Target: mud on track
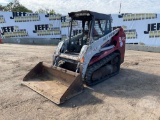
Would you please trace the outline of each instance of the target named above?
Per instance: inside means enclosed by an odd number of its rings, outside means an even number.
[[[91,88],[85,88],[85,91],[81,94],[75,97],[63,104],[59,106],[56,105],[40,95],[26,87],[21,85],[21,82],[25,74],[40,61],[44,61],[51,64],[52,62],[52,56],[55,46],[36,46],[24,45],[4,44],[0,44],[0,120],[31,120],[35,119],[40,120],[55,120],[59,119],[64,120],[64,119],[71,120],[85,120],[95,120],[99,119],[104,120],[104,119],[115,120],[130,120],[134,119],[145,120],[155,120],[160,119],[160,57],[160,53],[154,53],[135,51],[126,51],[125,62],[122,64],[120,74]]]

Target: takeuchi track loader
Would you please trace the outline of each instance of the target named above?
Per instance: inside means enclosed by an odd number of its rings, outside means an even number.
[[[70,31],[69,38],[60,42],[57,47],[53,55],[53,64],[50,66],[42,62],[38,63],[23,79],[23,84],[27,86],[57,104],[60,104],[83,91],[83,84],[90,86],[94,85],[107,79],[119,73],[121,63],[125,62],[124,61],[125,47],[125,43],[126,39],[124,31],[121,27],[116,29],[112,30],[111,24],[112,20],[111,15],[109,15],[83,10],[85,11],[73,12],[69,13],[69,17],[71,18],[70,23]],[[80,27],[82,32],[75,35],[73,33],[76,21]]]

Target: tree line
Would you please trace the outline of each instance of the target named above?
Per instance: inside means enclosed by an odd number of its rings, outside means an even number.
[[[28,12],[33,13],[33,11],[26,7],[21,4],[20,4],[19,0],[12,0],[14,1],[10,2],[6,5],[0,5],[0,11],[4,11],[17,12]],[[55,14],[55,11],[52,9],[41,9],[41,8],[34,12],[35,13],[40,13],[51,14]]]

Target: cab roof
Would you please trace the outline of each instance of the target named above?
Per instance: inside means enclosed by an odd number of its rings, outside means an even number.
[[[69,15],[69,17],[73,18],[71,19],[79,20],[88,19],[88,20],[92,19],[93,16],[95,19],[103,19],[101,20],[107,19],[111,19],[111,15],[109,14],[105,14],[91,11],[85,10],[81,10],[83,11],[80,11],[68,13]]]

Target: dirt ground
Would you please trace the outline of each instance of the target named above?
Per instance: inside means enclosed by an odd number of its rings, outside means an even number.
[[[40,61],[44,61],[51,64],[52,58],[52,54],[54,50],[54,46],[36,46],[24,45],[4,44],[0,44],[0,120],[64,120],[130,120],[160,120],[160,53],[154,53],[126,50],[125,61],[121,66],[120,74],[110,79],[90,88],[85,88],[85,91],[81,94],[71,99],[65,103],[59,106],[26,87],[21,84],[23,78],[26,73],[36,64]]]

